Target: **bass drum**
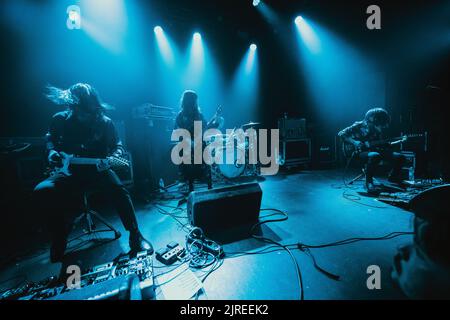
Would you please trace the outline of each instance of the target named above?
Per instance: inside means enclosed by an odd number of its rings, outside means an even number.
[[[240,176],[244,173],[246,165],[245,164],[245,149],[241,146],[234,146],[234,148],[229,147],[227,148],[221,148],[222,154],[223,159],[222,164],[217,164],[220,174],[226,178],[231,179],[236,178]],[[232,160],[231,164],[226,162],[227,158]]]

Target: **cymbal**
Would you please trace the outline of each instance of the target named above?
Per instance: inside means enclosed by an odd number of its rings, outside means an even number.
[[[254,122],[250,122],[241,126],[243,127],[241,128],[248,128],[261,125],[261,123]]]

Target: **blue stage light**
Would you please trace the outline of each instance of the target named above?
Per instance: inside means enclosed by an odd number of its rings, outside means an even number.
[[[199,32],[195,32],[193,35],[190,51],[187,69],[186,74],[186,84],[192,88],[197,88],[201,85],[203,78],[204,74],[205,62],[205,56],[202,38]]]
[[[246,60],[245,70],[246,74],[251,74],[254,68],[256,57],[256,45],[252,44],[249,49],[247,56],[247,62]]]
[[[260,1],[261,0],[253,0],[253,6],[255,6],[255,7],[259,5]]]
[[[126,9],[133,6],[130,1],[120,0],[81,0],[72,2],[78,2],[80,7],[83,9],[82,14],[83,24],[82,24],[84,31],[96,41],[103,46],[116,54],[120,54],[124,53],[126,48],[129,49],[129,44],[127,35],[135,33],[130,31],[131,26],[129,18],[130,11]]]
[[[250,45],[245,52],[240,63],[235,71],[227,99],[228,99],[227,103],[230,107],[235,108],[236,115],[230,119],[232,123],[237,123],[243,119],[257,119],[260,113],[257,109],[259,94],[259,75],[258,52],[257,50],[252,50]]]
[[[295,22],[297,25],[301,24],[302,20],[303,22],[303,17],[302,16],[298,16],[295,18]]]
[[[295,20],[295,23],[299,34],[305,46],[312,52],[316,54],[320,52],[321,49],[319,37],[317,36],[316,32],[311,26],[307,20],[306,20],[301,16],[297,16]]]
[[[174,60],[174,55],[172,47],[161,26],[156,26],[154,29],[158,47],[161,54],[164,60],[168,66],[173,66],[175,61]]]
[[[196,62],[197,63],[201,61],[199,60],[203,60],[204,51],[203,48],[202,38],[200,34],[201,33],[195,32],[193,36],[193,38],[191,50],[192,55],[191,58],[193,58]]]
[[[154,32],[157,34],[161,34],[163,31],[162,27],[161,26],[157,26],[154,28]]]
[[[317,111],[317,116],[326,122],[330,121],[343,121],[351,114],[354,118],[363,111],[361,106],[374,105],[385,105],[384,95],[379,93],[384,91],[384,81],[383,74],[377,71],[377,66],[368,58],[344,39],[339,36],[333,31],[306,17],[299,17],[295,18],[295,26],[299,49],[298,59],[306,86],[306,90],[311,100],[311,104]]]
[[[277,12],[273,10],[271,6],[268,5],[264,2],[259,2],[257,6],[255,6],[257,11],[262,15],[265,20],[270,23],[273,27],[277,29],[283,24],[282,19],[282,17]]]
[[[200,41],[201,39],[201,34],[197,32],[195,32],[193,36],[193,39],[196,41]]]
[[[81,18],[80,7],[79,7],[75,5],[70,5],[72,6],[67,7],[67,20],[66,24],[68,29],[71,30],[76,29],[80,29],[81,27]]]
[[[80,19],[80,15],[78,11],[74,10],[70,10],[68,16],[69,14],[69,20],[74,23],[79,19]]]

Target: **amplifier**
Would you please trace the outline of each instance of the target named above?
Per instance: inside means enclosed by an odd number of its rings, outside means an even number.
[[[321,167],[326,167],[331,166],[337,163],[337,137],[333,134],[320,134],[315,136],[312,142],[313,148],[312,157],[313,163]]]
[[[281,152],[282,164],[288,166],[294,165],[309,164],[311,161],[311,139],[296,139],[294,140],[281,140]]]
[[[191,225],[201,228],[205,235],[209,237],[230,228],[238,226],[254,224],[258,221],[262,196],[262,191],[258,183],[251,183],[234,186],[202,191],[195,191],[189,194],[187,206],[189,220]]]
[[[285,140],[306,138],[306,119],[302,118],[289,118],[285,117],[278,120],[278,126],[280,134],[280,139]]]
[[[45,137],[0,137],[0,185],[5,186],[18,185],[25,190],[32,190],[37,183],[45,178],[44,173],[47,165],[46,160],[46,141]],[[8,190],[9,186],[4,189]]]
[[[161,182],[166,186],[175,183],[179,177],[178,174],[178,166],[173,163],[171,159],[172,144],[171,137],[175,121],[167,119],[155,119],[135,119],[130,124],[129,136],[128,143],[133,159],[134,185],[137,191],[143,194],[158,190]]]
[[[137,107],[132,108],[132,117],[135,119],[143,119],[156,118],[167,119],[171,120],[175,118],[175,113],[173,108],[167,107],[157,106],[150,103],[147,103]]]

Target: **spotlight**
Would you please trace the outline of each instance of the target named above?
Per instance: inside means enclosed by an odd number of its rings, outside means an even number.
[[[297,16],[295,19],[295,23],[298,25],[299,24],[303,21],[303,17],[301,16]]]
[[[163,30],[161,26],[157,26],[154,28],[154,32],[157,34],[161,34]]]
[[[257,53],[256,52],[257,46],[256,44],[252,43],[249,48],[247,55],[247,60],[245,66],[245,72],[247,75],[251,74],[253,69],[254,69],[255,61]]]
[[[75,5],[72,5],[67,7],[66,11],[67,15],[66,25],[69,30],[78,29],[82,28],[81,27],[81,11],[79,7]]]
[[[253,6],[255,6],[255,7],[259,5],[260,1],[261,0],[253,0]]]
[[[313,53],[319,53],[321,47],[319,38],[316,32],[312,26],[307,19],[303,18],[302,16],[298,16],[295,20],[295,25],[299,35],[302,42],[306,47],[307,49]]]
[[[195,32],[193,36],[194,40],[198,41],[201,40],[201,36],[200,33],[196,32]]]
[[[154,27],[154,31],[157,45],[160,53],[163,59],[167,66],[172,67],[174,66],[175,60],[174,53],[170,42],[160,25]]]
[[[188,64],[185,75],[186,77],[186,84],[189,84],[189,86],[198,87],[201,83],[204,75],[205,75],[204,71],[205,67],[205,54],[204,45],[202,40],[201,33],[195,32],[192,39],[191,44],[189,56]]]
[[[79,12],[78,12],[75,10],[70,10],[68,16],[69,16],[69,20],[74,23],[79,19]]]

